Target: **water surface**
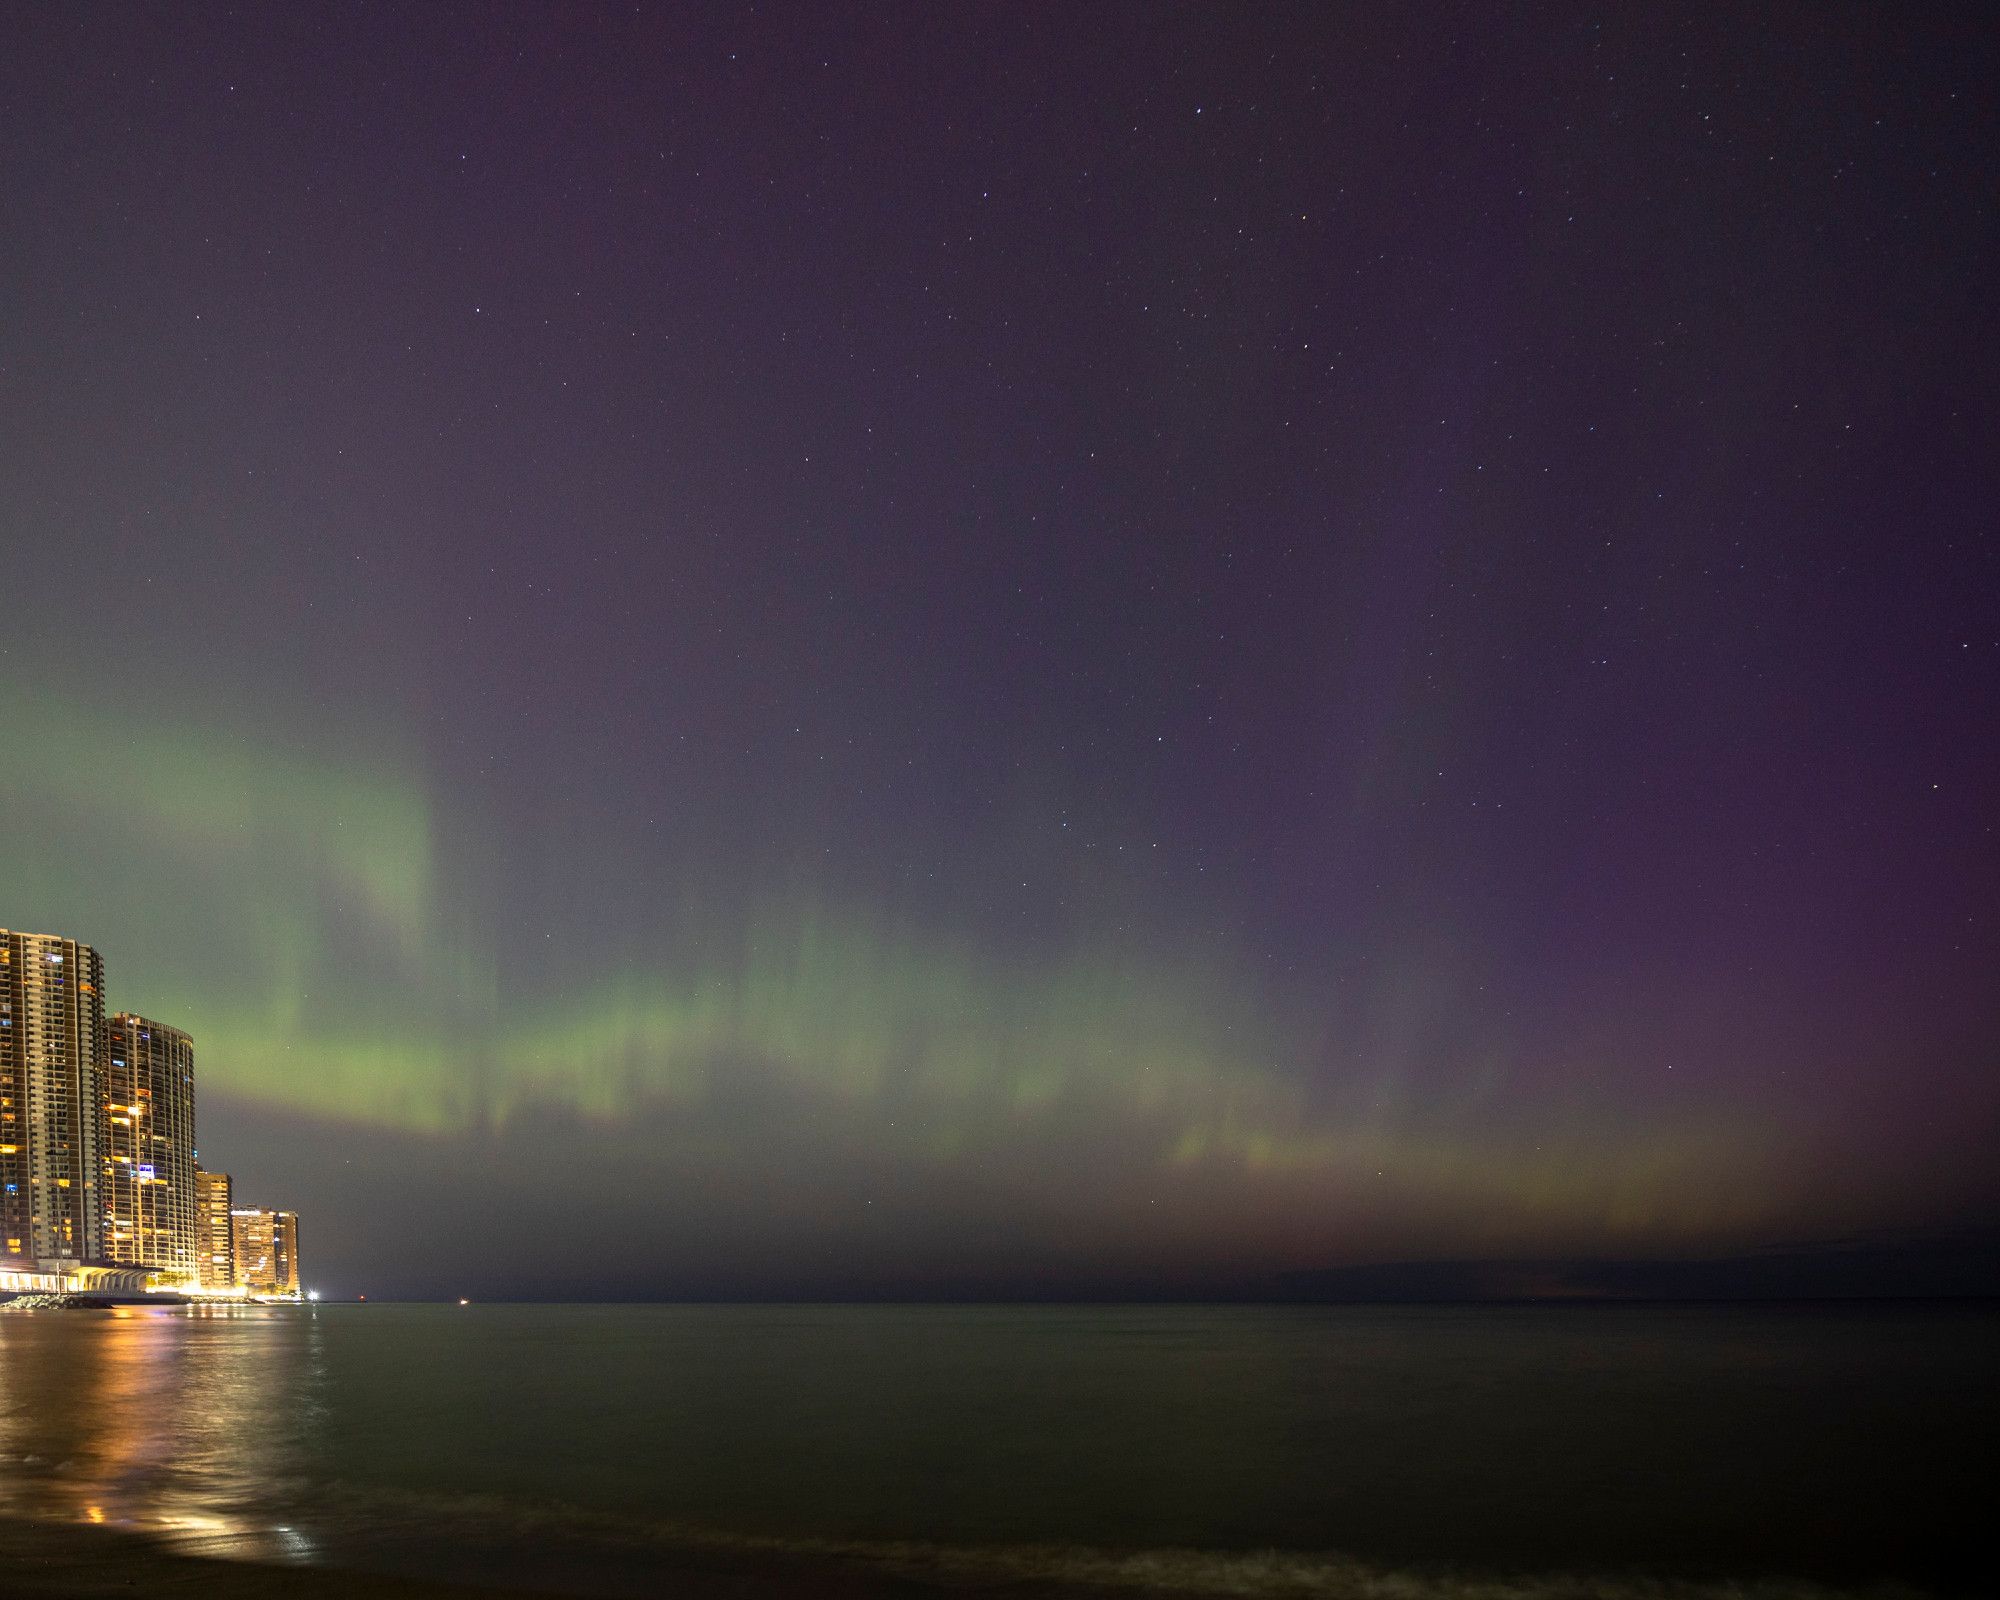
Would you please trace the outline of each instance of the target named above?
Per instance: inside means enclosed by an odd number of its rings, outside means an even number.
[[[1893,1578],[1944,1593],[1986,1589],[1978,1546],[1992,1505],[1997,1315],[1951,1308],[1167,1308],[334,1306],[327,1308],[0,1314],[0,1515],[136,1527],[200,1552],[508,1579],[606,1593],[645,1593],[648,1561],[691,1540],[808,1551],[837,1544],[918,1545],[940,1558],[1118,1571],[1135,1557],[1255,1586],[1269,1551],[1369,1568],[1527,1580],[1576,1571],[1622,1580],[1799,1578],[1846,1588]]]

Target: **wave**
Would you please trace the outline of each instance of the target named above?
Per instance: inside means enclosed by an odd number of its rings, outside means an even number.
[[[497,1551],[543,1562],[588,1593],[593,1567],[625,1575],[708,1559],[767,1570],[778,1588],[808,1590],[811,1571],[833,1568],[944,1589],[1008,1586],[1041,1595],[1184,1596],[1191,1600],[1662,1600],[1920,1600],[1934,1592],[1898,1583],[1836,1587],[1816,1580],[1771,1577],[1701,1578],[1577,1572],[1495,1573],[1388,1566],[1325,1551],[1097,1547],[1075,1544],[987,1544],[754,1533],[543,1502],[530,1506],[511,1498],[471,1493],[395,1493],[344,1486],[314,1491],[311,1511],[271,1530],[283,1539],[216,1537],[127,1523],[188,1553],[338,1567],[353,1564],[387,1570],[449,1567],[454,1552]]]

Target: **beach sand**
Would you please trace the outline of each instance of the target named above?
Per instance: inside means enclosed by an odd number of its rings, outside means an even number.
[[[521,1588],[406,1577],[288,1564],[282,1565],[202,1558],[175,1552],[142,1535],[112,1529],[0,1520],[0,1600],[27,1597],[201,1596],[201,1600],[336,1600],[493,1600],[497,1596],[566,1592],[542,1585]],[[934,1576],[888,1571],[863,1561],[826,1557],[795,1560],[725,1551],[684,1550],[662,1558],[642,1587],[630,1591],[676,1600],[870,1600],[931,1600],[938,1596],[1004,1592],[1011,1600],[1076,1600],[1108,1593],[1099,1586],[963,1575]],[[1129,1600],[1143,1593],[1129,1588],[1119,1591]],[[1175,1600],[1200,1600],[1183,1592]]]
[[[170,1552],[147,1538],[114,1530],[0,1521],[0,1596],[131,1596],[137,1593],[212,1597],[216,1600],[251,1600],[255,1597],[285,1595],[307,1600],[331,1600],[337,1596],[360,1596],[370,1600],[475,1600],[499,1591],[299,1567],[280,1567],[194,1558]]]

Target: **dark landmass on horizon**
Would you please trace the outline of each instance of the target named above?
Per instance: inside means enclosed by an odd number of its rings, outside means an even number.
[[[1394,1262],[1287,1273],[1280,1281],[1281,1299],[1317,1303],[1427,1303],[1493,1301],[1746,1301],[2000,1298],[2000,1236],[1981,1234],[1888,1241],[1854,1240],[1788,1245],[1723,1258],[1659,1260],[1574,1258]]]
[[[514,1283],[468,1291],[470,1304],[842,1305],[956,1305],[1363,1304],[1911,1300],[2000,1300],[2000,1231],[1969,1229],[1955,1233],[1789,1242],[1727,1256],[1656,1259],[1581,1256],[1390,1261],[1318,1268],[1201,1284],[1141,1279],[1035,1283],[1030,1277],[942,1279],[924,1276],[859,1285],[810,1280],[769,1288],[688,1284],[666,1291],[629,1281],[548,1286]],[[367,1303],[451,1303],[458,1292],[365,1296]],[[320,1304],[353,1303],[352,1297],[332,1296]]]

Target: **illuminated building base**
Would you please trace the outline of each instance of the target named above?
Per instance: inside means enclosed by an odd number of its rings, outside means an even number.
[[[127,1295],[151,1292],[158,1274],[146,1269],[134,1268],[80,1266],[69,1263],[37,1263],[34,1269],[0,1268],[0,1293],[87,1294],[110,1294]]]
[[[192,1301],[291,1303],[304,1301],[304,1294],[258,1292],[241,1287],[203,1288],[197,1275],[143,1268],[77,1265],[73,1263],[42,1262],[27,1266],[0,1267],[0,1296],[26,1294],[134,1297],[145,1295],[182,1298]]]

